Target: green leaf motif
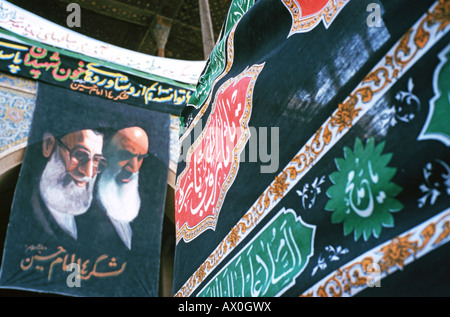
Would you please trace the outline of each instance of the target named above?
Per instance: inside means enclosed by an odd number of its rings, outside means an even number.
[[[314,239],[316,226],[305,223],[292,209],[283,208],[271,220],[236,256],[227,263],[215,277],[211,279],[199,293],[198,297],[274,297],[282,294],[294,284],[296,279],[303,272],[314,252]]]
[[[439,55],[440,63],[435,70],[433,80],[433,88],[435,95],[430,101],[430,106],[428,115],[426,121],[418,138],[418,140],[436,140],[444,143],[447,147],[450,146],[450,126],[449,122],[450,114],[450,44]]]
[[[330,174],[329,177],[333,184],[327,191],[327,195],[331,199],[326,203],[325,210],[333,212],[331,219],[333,224],[343,223],[344,236],[353,233],[356,242],[362,235],[366,242],[372,235],[377,239],[380,235],[383,227],[394,227],[394,218],[390,213],[401,211],[404,205],[395,198],[403,189],[391,181],[396,172],[396,168],[388,167],[393,154],[382,154],[385,142],[375,145],[374,139],[370,137],[365,147],[360,139],[356,138],[353,151],[347,147],[343,147],[344,158],[336,158],[335,163],[338,170]]]
[[[233,27],[250,8],[254,4],[254,0],[233,0],[230,6],[222,32],[216,45],[209,56],[207,64],[197,83],[196,91],[192,94],[188,102],[188,104],[198,109],[206,100],[213,86],[214,82],[225,69],[226,63],[226,43],[230,32]]]

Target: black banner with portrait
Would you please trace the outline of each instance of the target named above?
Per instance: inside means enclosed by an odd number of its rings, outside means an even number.
[[[158,296],[161,235],[168,175],[170,114],[157,112],[71,91],[39,82],[36,105],[28,144],[15,193],[4,249],[0,280],[0,287],[77,296]]]

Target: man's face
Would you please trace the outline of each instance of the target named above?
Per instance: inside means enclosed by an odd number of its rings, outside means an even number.
[[[142,165],[143,159],[148,154],[148,137],[145,131],[138,127],[132,127],[119,130],[111,140],[105,151],[105,154],[109,161],[109,167],[117,172],[116,181],[119,183],[126,183],[130,182],[132,175],[137,173]]]
[[[91,130],[76,131],[59,139],[51,135],[45,135],[43,142],[43,152],[44,156],[49,158],[40,180],[40,191],[42,199],[48,208],[52,211],[74,215],[85,213],[91,204],[93,187],[99,167],[103,142],[103,136],[95,133]]]
[[[139,170],[143,161],[143,157],[147,154],[148,148],[148,137],[143,129],[136,127],[132,127],[118,131],[116,135],[112,138],[105,150],[105,155],[108,159],[108,167],[101,176],[98,182],[98,197],[101,203],[110,217],[116,220],[130,222],[138,215],[140,207],[140,200],[138,186],[138,182]]]
[[[91,130],[82,130],[66,135],[60,140],[63,144],[57,144],[68,175],[71,177],[73,182],[79,187],[84,187],[90,180],[96,176],[99,166],[99,161],[103,159],[102,153],[103,137],[101,134],[97,134]]]

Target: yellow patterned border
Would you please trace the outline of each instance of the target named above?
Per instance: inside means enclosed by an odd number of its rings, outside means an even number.
[[[289,11],[292,17],[292,25],[288,37],[296,33],[302,33],[307,32],[311,30],[315,27],[322,21],[327,29],[329,26],[336,17],[341,10],[350,0],[329,0],[322,10],[311,16],[305,17],[301,16],[301,8],[297,1],[298,0],[282,0],[282,2],[286,7]]]
[[[369,251],[338,269],[333,272],[321,281],[303,293],[300,297],[339,297],[352,296],[369,287],[369,284],[374,282],[373,278],[377,278],[380,283],[379,286],[382,287],[381,279],[395,272],[400,269],[401,270],[408,264],[448,242],[450,235],[450,208],[416,227],[400,235]],[[374,268],[379,268],[375,272]]]
[[[300,150],[293,159],[274,180],[253,205],[230,231],[213,252],[179,290],[174,296],[189,296],[218,265],[256,226],[274,207],[298,182],[336,142],[342,138],[351,128],[416,61],[450,30],[449,0],[438,0],[389,51],[385,56],[341,104]]]

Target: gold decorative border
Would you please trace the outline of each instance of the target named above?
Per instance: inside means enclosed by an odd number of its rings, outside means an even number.
[[[293,159],[274,180],[253,205],[230,231],[213,252],[185,283],[174,296],[189,296],[217,266],[256,226],[272,209],[298,182],[329,149],[348,132],[351,128],[407,70],[441,38],[450,30],[449,0],[439,0],[432,5],[428,12],[423,15],[383,58],[334,112],[300,150]]]
[[[297,1],[298,0],[281,0],[286,7],[289,11],[292,17],[292,24],[288,37],[296,33],[301,33],[308,32],[314,28],[322,21],[324,22],[325,28],[328,28],[341,10],[350,0],[329,0],[322,10],[311,16],[301,17],[301,8]]]
[[[337,297],[352,296],[369,287],[369,282],[374,283],[373,278],[377,278],[381,285],[381,280],[399,269],[402,270],[405,266],[442,245],[449,242],[450,232],[450,208],[436,216],[408,231],[386,242],[367,252],[338,269],[333,272],[299,296],[304,297]]]
[[[176,223],[176,242],[178,243],[182,237],[186,243],[195,238],[204,231],[210,228],[214,229],[216,225],[217,221],[224,199],[229,188],[233,183],[239,168],[240,153],[247,142],[250,135],[248,128],[248,123],[252,108],[252,101],[254,86],[258,76],[265,64],[261,65],[255,65],[246,69],[237,76],[229,79],[217,90],[214,100],[217,101],[217,96],[224,91],[230,86],[238,82],[245,77],[251,77],[250,82],[247,88],[245,104],[242,116],[240,120],[240,127],[242,130],[242,134],[233,150],[233,159],[230,171],[226,179],[222,185],[219,197],[215,207],[214,215],[205,217],[202,221],[193,227],[189,227],[185,222],[180,228],[178,223]],[[214,102],[211,108],[211,113],[202,132],[189,149],[187,153],[186,163],[186,167],[177,179],[176,187],[178,191],[180,181],[186,173],[191,162],[191,157],[194,151],[203,140],[211,120],[211,117],[215,110],[218,103]]]
[[[176,227],[176,242],[178,243],[182,236],[186,241],[189,241],[196,237],[201,232],[211,227],[215,227],[216,220],[215,217],[208,216],[199,224],[194,228],[187,229],[185,225],[180,228]],[[234,36],[238,21],[229,32],[227,43],[227,63],[224,71],[216,78],[211,86],[211,91],[216,86],[217,82],[227,74],[233,65],[234,57]],[[209,107],[212,99],[212,94],[209,95],[203,106],[187,129],[179,139],[179,144],[181,145],[186,137],[190,136],[192,130],[203,116]],[[177,177],[175,185],[175,192],[178,191],[180,182],[186,173],[189,166],[189,161],[188,158],[184,169]],[[188,155],[191,156],[194,148],[196,147],[196,142],[190,146]],[[183,230],[183,232],[179,231]]]

